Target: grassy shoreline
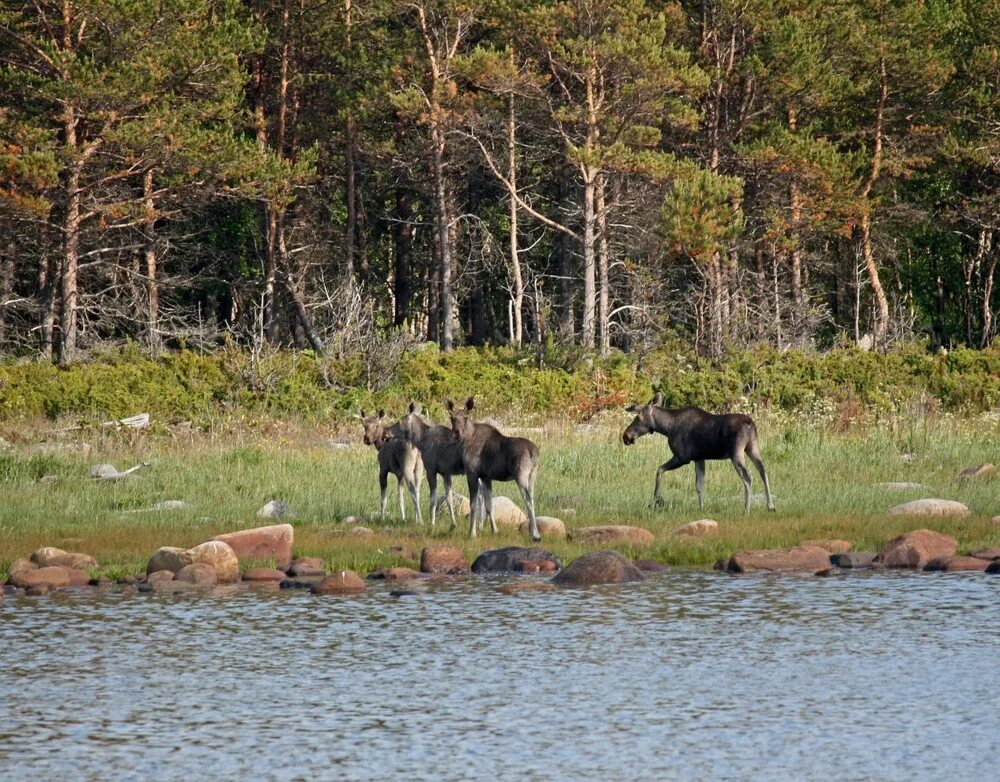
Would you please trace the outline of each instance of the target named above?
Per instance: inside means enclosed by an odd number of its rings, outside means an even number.
[[[151,552],[161,545],[193,546],[219,533],[266,524],[254,514],[269,499],[286,500],[295,510],[295,554],[323,557],[330,569],[368,570],[411,562],[388,549],[397,545],[416,552],[430,542],[458,544],[470,558],[484,549],[527,543],[515,530],[469,540],[464,519],[454,532],[441,519],[433,531],[411,521],[401,525],[396,512],[393,480],[387,521],[377,520],[378,490],[374,451],[361,445],[359,431],[272,421],[266,426],[220,434],[176,428],[163,432],[115,432],[99,428],[58,432],[59,424],[0,427],[8,446],[0,451],[0,481],[6,498],[0,510],[0,573],[15,559],[47,544],[95,555],[105,575],[142,571]],[[709,463],[705,509],[698,511],[690,466],[665,476],[665,508],[650,509],[654,470],[669,455],[665,438],[648,437],[627,449],[618,438],[629,417],[611,411],[585,427],[555,422],[526,432],[542,445],[537,505],[540,514],[561,517],[569,530],[596,524],[633,524],[654,532],[655,544],[624,552],[672,565],[705,567],[736,550],[790,546],[809,539],[847,539],[859,550],[872,550],[899,533],[924,526],[956,537],[960,553],[1000,543],[1000,527],[990,521],[1000,510],[1000,476],[959,482],[957,472],[968,465],[997,460],[993,443],[1000,434],[996,417],[926,419],[918,426],[899,420],[840,433],[825,427],[807,428],[776,415],[759,421],[778,512],[768,515],[759,496],[750,515],[741,513],[741,485],[728,462]],[[955,519],[887,516],[888,507],[922,496],[961,500],[970,507],[971,516]],[[102,461],[125,468],[141,462],[153,463],[122,482],[98,482],[87,478],[89,466]],[[698,518],[714,518],[722,527],[718,537],[689,539],[672,534],[678,526]],[[542,544],[566,562],[592,548],[573,541],[547,540]],[[348,515],[365,515],[375,535],[356,536],[339,522]],[[142,512],[161,500],[185,500],[191,508],[162,512]],[[878,485],[890,481],[919,482],[927,489],[891,490]],[[500,494],[513,496],[511,484],[498,486]],[[428,496],[425,482],[421,499],[427,517]],[[464,479],[456,479],[456,488],[465,493]]]

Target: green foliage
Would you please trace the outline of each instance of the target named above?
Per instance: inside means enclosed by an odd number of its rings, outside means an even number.
[[[408,353],[395,377],[384,390],[373,393],[350,383],[362,372],[356,360],[326,361],[308,353],[278,352],[257,360],[240,351],[205,355],[186,350],[150,360],[135,347],[108,353],[93,361],[59,369],[48,362],[0,365],[0,419],[75,416],[93,422],[147,411],[158,421],[185,420],[207,423],[227,414],[311,420],[347,419],[363,407],[383,407],[396,416],[412,401],[417,401],[439,415],[446,399],[461,400],[473,394],[481,410],[537,417],[586,418],[603,409],[620,409],[629,398],[644,399],[655,389],[663,392],[668,406],[696,405],[712,410],[777,409],[801,414],[850,399],[873,412],[905,412],[909,406],[929,398],[944,410],[970,412],[992,410],[1000,406],[1000,348],[979,351],[962,348],[935,355],[916,344],[885,355],[843,347],[822,354],[761,348],[729,353],[712,366],[686,351],[665,347],[645,357],[641,371],[630,358],[618,353],[601,360],[569,361],[554,351],[542,357],[506,348],[464,348],[445,355],[433,347]]]

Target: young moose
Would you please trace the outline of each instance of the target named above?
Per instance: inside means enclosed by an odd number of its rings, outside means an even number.
[[[415,445],[420,452],[426,473],[430,491],[431,526],[435,526],[437,505],[437,480],[438,474],[443,478],[446,500],[450,514],[452,528],[457,526],[455,517],[452,484],[452,476],[464,474],[465,469],[461,446],[455,431],[445,426],[428,424],[418,413],[417,403],[410,402],[408,413],[400,422],[399,427],[407,439]]]
[[[498,531],[492,512],[492,482],[515,480],[522,494],[529,518],[529,530],[533,542],[541,539],[535,514],[533,496],[539,458],[539,446],[526,438],[507,437],[490,425],[473,422],[469,416],[474,406],[473,398],[469,397],[463,410],[457,409],[450,399],[447,404],[453,428],[461,445],[472,509],[470,515],[470,537],[477,535],[477,518],[482,516],[477,500],[481,482],[485,511],[493,532]]]
[[[388,478],[390,472],[397,478],[397,493],[401,516],[404,523],[406,519],[403,490],[405,484],[413,503],[417,522],[422,524],[422,516],[419,501],[419,485],[422,478],[423,467],[420,454],[416,447],[405,439],[398,424],[387,428],[383,423],[385,411],[380,409],[376,415],[366,416],[362,409],[360,415],[364,429],[364,443],[375,447],[378,452],[380,495],[380,516],[384,519],[387,498]]]
[[[654,505],[662,505],[660,486],[663,472],[676,469],[694,461],[699,508],[703,507],[703,489],[706,460],[730,459],[744,484],[744,499],[745,513],[750,510],[752,477],[745,463],[744,454],[753,462],[763,481],[768,511],[774,511],[767,474],[759,450],[759,442],[755,424],[749,416],[738,414],[713,415],[694,406],[673,410],[662,408],[663,394],[658,394],[645,406],[631,405],[626,409],[637,415],[621,436],[626,447],[644,435],[654,432],[666,435],[673,457],[657,469],[654,493]]]

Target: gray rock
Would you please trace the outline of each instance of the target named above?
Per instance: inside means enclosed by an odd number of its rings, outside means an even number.
[[[890,515],[936,516],[967,516],[970,512],[967,506],[957,501],[933,498],[924,498],[894,506],[886,512]]]
[[[480,554],[472,564],[471,569],[473,573],[535,572],[543,572],[556,573],[561,567],[559,561],[553,554],[539,547],[526,548],[522,547],[507,547],[500,549],[485,551]]]
[[[830,561],[834,566],[847,569],[866,568],[874,567],[874,560],[877,552],[845,552],[847,553],[830,554]]]
[[[258,511],[257,516],[262,518],[277,519],[291,518],[295,516],[294,511],[288,503],[278,500],[272,500],[267,503]]]

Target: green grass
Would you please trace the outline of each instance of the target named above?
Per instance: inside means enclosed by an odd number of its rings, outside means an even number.
[[[0,570],[44,544],[93,554],[109,575],[142,570],[151,552],[161,545],[191,546],[222,532],[260,525],[255,513],[268,499],[285,499],[295,510],[295,555],[322,556],[331,568],[364,571],[413,561],[387,549],[400,545],[416,553],[428,542],[454,542],[471,557],[483,549],[526,542],[513,531],[469,540],[465,522],[453,533],[441,520],[434,531],[397,520],[393,480],[387,521],[375,519],[379,499],[374,451],[361,445],[358,431],[344,433],[354,443],[345,448],[330,447],[332,433],[276,423],[260,431],[216,434],[73,432],[68,442],[89,442],[94,450],[88,455],[49,446],[49,453],[38,453],[37,442],[47,433],[22,427],[0,432],[12,444],[0,453]],[[618,439],[627,416],[608,414],[599,425],[579,429],[560,424],[529,435],[541,443],[542,457],[536,496],[539,514],[561,516],[569,529],[592,524],[634,524],[651,530],[657,539],[652,546],[627,553],[675,565],[706,566],[738,549],[789,546],[811,538],[849,539],[857,550],[871,550],[903,531],[926,526],[957,537],[960,553],[1000,543],[1000,529],[990,518],[1000,512],[1000,476],[958,482],[960,468],[995,459],[1000,425],[994,415],[973,419],[927,418],[919,425],[886,423],[839,435],[773,418],[759,421],[777,512],[769,515],[758,496],[750,516],[742,513],[742,487],[729,463],[709,462],[704,510],[697,509],[692,466],[664,476],[665,507],[650,508],[655,467],[670,457],[664,437],[651,436],[626,449]],[[962,519],[911,519],[885,515],[891,505],[926,496],[961,500],[973,513]],[[154,464],[117,483],[91,481],[87,476],[90,464],[108,461],[123,469],[144,460]],[[682,523],[705,517],[717,519],[722,529],[718,538],[688,540],[671,534]],[[351,536],[338,521],[349,515],[367,515],[375,536]],[[573,541],[547,541],[542,544],[567,561],[587,550]],[[192,505],[184,511],[131,513],[165,499],[183,499]],[[876,485],[890,480],[926,483],[928,490],[893,491]],[[514,484],[498,484],[497,493],[514,496]],[[425,482],[422,497],[426,517],[428,500]],[[459,490],[465,493],[465,479],[456,479]]]

